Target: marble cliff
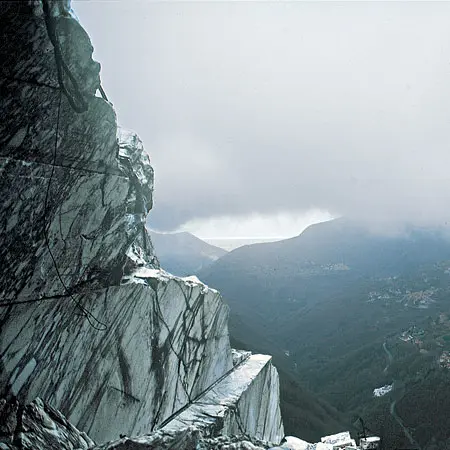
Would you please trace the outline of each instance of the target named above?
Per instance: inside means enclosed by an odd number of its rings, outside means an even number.
[[[217,292],[193,277],[176,278],[160,268],[144,225],[146,216],[152,207],[153,171],[138,135],[118,128],[114,110],[100,87],[100,65],[93,61],[91,40],[72,12],[70,1],[28,1],[0,2],[0,61],[0,116],[0,231],[0,448],[133,448],[217,448],[223,436],[243,435],[256,442],[279,443],[283,436],[278,394],[278,376],[268,356],[235,352],[230,348],[227,324],[228,309]]]

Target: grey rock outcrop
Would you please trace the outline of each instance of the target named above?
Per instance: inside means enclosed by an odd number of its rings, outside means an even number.
[[[59,84],[53,48],[48,33],[41,1],[23,1],[0,3],[1,43],[0,57],[3,62],[0,74],[1,105],[0,140],[0,190],[3,200],[1,207],[0,226],[2,273],[0,279],[0,296],[3,300],[24,301],[66,295],[68,290],[75,292],[83,291],[88,283],[90,288],[119,284],[129,258],[127,254],[132,246],[139,245],[141,258],[148,265],[157,267],[150,240],[145,232],[144,219],[152,204],[153,171],[138,138],[128,136],[128,144],[118,145],[116,115],[110,103],[93,95],[99,86],[99,64],[92,60],[92,46],[88,36],[79,23],[69,15],[56,15],[50,19],[66,65],[83,89],[79,95],[88,109],[82,113],[75,112],[68,99],[76,95],[70,92],[71,81],[61,76],[69,95],[63,94]],[[55,14],[59,11],[56,7],[61,2],[48,2]]]
[[[22,427],[31,416],[28,428],[22,433],[34,448],[76,448],[78,429],[99,443],[116,439],[122,434],[131,436],[156,432],[177,435],[188,426],[193,426],[200,437],[242,433],[268,442],[281,439],[283,431],[278,403],[278,377],[268,357],[232,354],[228,334],[228,309],[217,292],[193,277],[177,278],[161,269],[144,225],[146,216],[152,206],[153,170],[140,138],[134,133],[118,129],[114,109],[107,100],[94,95],[100,86],[99,64],[93,61],[91,40],[74,16],[67,1],[0,2],[1,40],[0,58],[5,62],[0,68],[1,109],[0,136],[0,235],[0,250],[0,395],[5,414],[17,400],[18,410],[7,419],[17,437],[17,417]],[[39,424],[55,424],[59,441],[52,441]],[[11,436],[5,431],[0,438],[0,445],[9,445]]]
[[[74,450],[86,450],[93,447],[96,444],[84,433],[75,428],[62,414],[38,398],[31,403],[25,406],[20,406],[17,401],[6,402],[5,400],[0,401],[0,417],[1,421],[0,426],[1,439],[0,448],[4,448],[13,450],[18,449],[28,450],[49,449]]]

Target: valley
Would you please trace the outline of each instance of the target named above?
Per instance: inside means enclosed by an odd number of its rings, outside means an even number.
[[[450,422],[446,415],[450,360],[450,274],[450,243],[438,234],[412,231],[407,238],[385,238],[368,234],[348,223],[331,223],[313,226],[297,238],[281,242],[251,246],[231,252],[198,274],[201,279],[221,291],[231,308],[230,329],[233,336],[250,350],[273,353],[275,363],[301,386],[334,408],[349,425],[357,427],[358,418],[362,416],[371,430],[383,438],[386,449],[402,448],[445,449]],[[294,412],[284,410],[287,432],[300,435]],[[374,396],[374,389],[393,384],[393,389],[381,396]],[[436,393],[440,389],[443,393],[436,402]],[[432,424],[430,417],[438,417]],[[386,351],[392,356],[390,363]]]

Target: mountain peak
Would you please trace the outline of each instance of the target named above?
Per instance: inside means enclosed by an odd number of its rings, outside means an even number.
[[[150,235],[160,261],[163,268],[176,275],[183,276],[195,274],[203,268],[205,268],[226,254],[226,250],[209,244],[189,232],[161,233],[150,231]]]

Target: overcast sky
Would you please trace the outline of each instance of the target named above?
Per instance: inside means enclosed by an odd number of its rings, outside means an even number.
[[[118,112],[119,124],[139,132],[155,169],[154,208],[150,216],[150,226],[161,230],[186,229],[208,236],[252,235],[252,231],[269,236],[291,236],[306,221],[323,220],[331,216],[349,216],[372,222],[393,223],[444,224],[450,216],[450,3],[418,2],[201,2],[101,1],[77,0],[72,4],[95,47],[94,57],[101,63],[103,86]]]

